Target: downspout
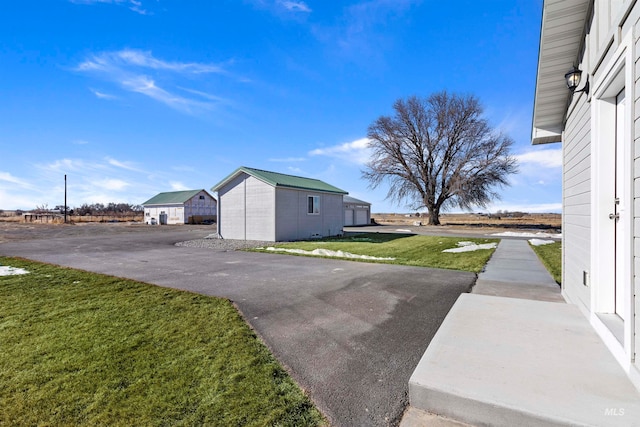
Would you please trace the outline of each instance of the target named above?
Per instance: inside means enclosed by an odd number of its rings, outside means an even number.
[[[219,192],[216,192],[216,231],[219,238],[221,239],[223,238],[221,234],[220,225],[220,197]]]

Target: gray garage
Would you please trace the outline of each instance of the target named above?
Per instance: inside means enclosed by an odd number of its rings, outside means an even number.
[[[371,204],[367,202],[346,195],[343,197],[344,217],[344,225],[349,226],[366,225],[370,224],[371,212]]]
[[[347,192],[317,179],[308,178],[244,167],[240,167],[211,189],[218,194],[218,232],[221,237],[229,239],[279,241],[296,240],[338,235],[342,233],[344,216],[343,207],[343,197]]]

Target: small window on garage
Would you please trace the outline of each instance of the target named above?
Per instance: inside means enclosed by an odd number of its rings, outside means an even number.
[[[308,214],[316,215],[320,214],[320,197],[318,196],[308,196]]]
[[[200,195],[199,198],[199,200],[204,200],[205,198],[205,196],[204,195]]]

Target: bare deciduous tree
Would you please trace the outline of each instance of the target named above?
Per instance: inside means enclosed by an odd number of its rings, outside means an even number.
[[[483,110],[478,99],[473,96],[460,96],[443,91],[424,98],[413,97],[397,100],[393,106],[395,113],[393,117],[381,116],[368,129],[369,146],[372,150],[372,157],[361,174],[374,189],[386,180],[390,185],[387,197],[399,201],[410,201],[412,209],[426,208],[429,213],[428,224],[440,225],[440,212],[454,206],[469,210],[475,206],[485,207],[492,199],[500,199],[495,187],[508,186],[508,174],[517,173],[517,161],[510,153],[513,140],[504,134],[494,131],[483,116]]]

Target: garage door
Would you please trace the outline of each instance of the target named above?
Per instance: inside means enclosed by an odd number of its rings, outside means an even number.
[[[345,226],[349,226],[354,225],[353,221],[354,217],[354,210],[352,209],[345,209],[345,217],[344,224]]]
[[[357,210],[356,213],[356,223],[354,224],[361,225],[366,225],[367,223],[367,211],[365,210]]]

